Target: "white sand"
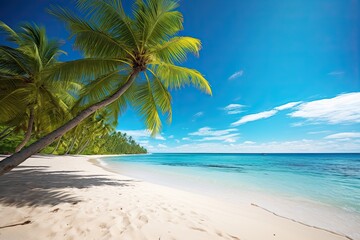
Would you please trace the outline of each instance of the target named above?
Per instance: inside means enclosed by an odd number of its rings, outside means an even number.
[[[28,160],[16,169],[0,178],[0,239],[12,240],[25,239],[140,239],[158,240],[173,239],[195,240],[226,239],[259,240],[277,239],[290,240],[338,240],[347,238],[327,231],[311,227],[277,216],[258,207],[244,204],[234,205],[207,197],[133,179],[110,172],[89,162],[87,157],[50,157],[38,156]],[[22,225],[16,225],[27,221],[32,222]]]

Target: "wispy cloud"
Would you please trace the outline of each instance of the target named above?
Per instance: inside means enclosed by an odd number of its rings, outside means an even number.
[[[194,114],[194,117],[200,117],[204,115],[204,112],[196,112],[198,113]]]
[[[212,128],[208,127],[204,127],[199,129],[198,130],[198,131],[190,133],[188,134],[191,136],[219,136],[229,134],[229,133],[238,131],[238,130],[233,128],[229,129],[221,130],[215,130]]]
[[[244,141],[243,144],[248,144],[253,145],[251,144],[256,144],[256,142],[250,141]]]
[[[234,153],[297,153],[301,152],[308,153],[353,152],[360,152],[360,139],[350,139],[342,141],[337,141],[337,139],[322,139],[318,140],[300,139],[302,140],[286,141],[276,141],[270,142],[249,144],[248,142],[239,143],[213,142],[197,142],[190,144],[185,144],[170,148],[165,149],[166,152],[192,152],[207,153],[211,152]]]
[[[294,118],[302,118],[306,120],[311,123],[317,123],[340,124],[345,124],[360,123],[360,92],[354,92],[352,93],[342,94],[332,98],[319,100],[303,103],[296,107],[297,110],[288,115]]]
[[[273,116],[279,112],[280,111],[281,111],[292,108],[300,104],[302,102],[290,102],[279,106],[278,106],[272,109],[272,110],[260,112],[258,113],[247,115],[244,116],[237,121],[232,123],[231,126],[238,126],[249,122],[256,121],[261,119],[265,119]]]
[[[288,114],[290,117],[297,118],[301,118],[305,119],[307,123],[317,123],[340,124],[349,124],[360,123],[360,92],[354,92],[352,93],[341,94],[333,98],[317,100],[309,102],[292,102],[276,107],[271,110],[244,116],[237,121],[231,124],[231,126],[238,126],[250,122],[271,117],[275,115],[279,111],[290,109],[294,109],[296,110]],[[293,126],[303,126],[305,122],[294,123]]]
[[[191,139],[187,137],[183,137],[182,140],[185,141],[190,141]]]
[[[222,109],[228,113],[226,114],[238,114],[244,111],[242,109],[246,106],[239,104],[230,104],[228,105]]]
[[[231,124],[231,126],[237,126],[250,122],[262,119],[268,118],[274,115],[279,111],[275,110],[269,110],[271,111],[266,111],[254,114],[252,114],[244,116],[237,121]]]
[[[141,140],[145,138],[150,138],[151,136],[151,132],[149,130],[143,129],[145,130],[116,130],[121,132],[124,133],[125,133],[130,136],[131,136],[137,140]],[[167,140],[160,134],[159,134],[154,137],[154,138],[158,140]]]
[[[157,147],[162,148],[168,148],[166,145],[162,144],[158,144]]]
[[[204,116],[204,112],[201,111],[196,113],[193,115],[192,121],[195,121],[199,118],[203,116]]]
[[[300,101],[296,102],[290,102],[288,103],[274,108],[274,110],[276,110],[280,111],[292,108],[300,104],[302,102]]]
[[[174,138],[174,135],[171,135],[167,138],[172,139]]]
[[[341,132],[343,133],[338,133],[329,135],[324,138],[326,139],[343,139],[356,138],[360,138],[360,132]]]
[[[242,70],[238,71],[231,75],[228,79],[229,80],[233,80],[242,76],[243,76],[244,72],[245,71]]]
[[[308,132],[307,134],[315,135],[316,134],[323,134],[330,133],[330,131],[328,130],[325,130],[321,131],[316,131]]]
[[[232,129],[216,130],[215,129],[208,127],[205,127],[198,129],[198,131],[190,133],[188,134],[191,136],[198,136],[203,138],[197,139],[194,141],[221,141],[234,143],[238,139],[239,133],[233,133],[239,131],[236,129],[230,128]]]
[[[332,76],[339,77],[343,76],[345,73],[344,71],[331,71],[333,72],[329,72],[328,75]]]
[[[233,133],[235,134],[230,134],[218,136],[210,136],[206,137],[196,140],[197,141],[203,142],[204,141],[222,141],[232,143],[236,142],[236,141],[238,138],[239,133]]]

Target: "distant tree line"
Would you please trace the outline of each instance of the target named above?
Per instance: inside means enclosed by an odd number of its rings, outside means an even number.
[[[99,115],[95,117],[92,116],[79,125],[74,129],[66,134],[56,141],[42,150],[41,153],[62,155],[67,154],[82,154],[86,155],[95,154],[138,154],[147,153],[147,149],[141,146],[130,136],[125,133],[115,131],[114,126],[107,122],[103,122],[104,115]],[[11,127],[4,125],[0,125],[0,154],[9,154],[15,152],[19,145],[23,142],[24,136],[24,131],[18,127]],[[38,134],[35,134],[29,139],[28,144],[36,141],[42,135]]]

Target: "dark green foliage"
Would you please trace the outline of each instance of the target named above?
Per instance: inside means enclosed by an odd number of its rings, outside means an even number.
[[[75,141],[72,149],[70,149],[73,139],[66,135],[60,139],[60,144],[57,140],[52,144],[44,149],[41,153],[50,154],[55,154],[62,155],[67,153],[70,154],[84,154],[82,155],[99,154],[103,155],[110,154],[140,154],[147,153],[147,150],[134,141],[131,136],[128,137],[125,133],[123,134],[120,132],[113,131],[110,133],[105,133],[102,135],[97,137],[93,140],[88,140],[92,138],[87,137],[86,139],[90,142],[84,141],[84,138],[80,138],[76,141]],[[0,140],[0,154],[9,154],[13,153],[16,147],[23,139],[24,133],[18,133],[12,132],[4,138]],[[0,132],[6,130],[6,126],[0,126]],[[30,141],[29,144],[35,141],[37,139],[33,137]]]

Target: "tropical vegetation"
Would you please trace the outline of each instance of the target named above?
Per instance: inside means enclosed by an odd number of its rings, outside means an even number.
[[[0,21],[0,29],[7,35],[7,40],[14,44],[15,48],[0,45],[1,59],[0,75],[1,79],[0,98],[0,135],[0,153],[10,153],[20,151],[27,143],[32,142],[45,134],[50,132],[70,118],[83,84],[72,81],[53,81],[45,71],[58,63],[58,56],[65,53],[60,48],[60,42],[55,40],[48,40],[45,29],[36,25],[24,24],[20,25],[19,31],[15,31],[4,23]],[[132,140],[121,134],[115,132],[116,120],[112,125],[104,111],[89,118],[76,127],[75,131],[70,132],[59,139],[56,145],[42,150],[46,153],[65,154],[73,153],[100,154],[147,153],[145,149]],[[98,147],[105,140],[112,140],[111,147]]]
[[[44,71],[47,79],[51,79],[52,82],[68,85],[73,81],[82,86],[76,98],[76,103],[72,106],[70,120],[66,120],[62,125],[25,148],[0,162],[0,174],[9,171],[35,153],[56,141],[70,131],[80,131],[77,126],[89,117],[99,114],[99,111],[105,111],[115,119],[124,112],[127,106],[132,106],[138,113],[153,136],[161,130],[161,114],[166,114],[169,123],[172,118],[170,90],[181,88],[186,85],[193,85],[206,93],[211,94],[211,89],[207,81],[199,71],[181,66],[189,52],[198,55],[201,45],[200,41],[195,38],[177,35],[183,28],[183,15],[177,10],[178,2],[170,0],[138,0],[134,2],[131,15],[124,11],[121,0],[78,0],[77,5],[80,12],[80,16],[60,7],[52,8],[49,12],[66,23],[71,35],[74,39],[74,46],[85,54],[83,59],[59,63],[55,64]]]

